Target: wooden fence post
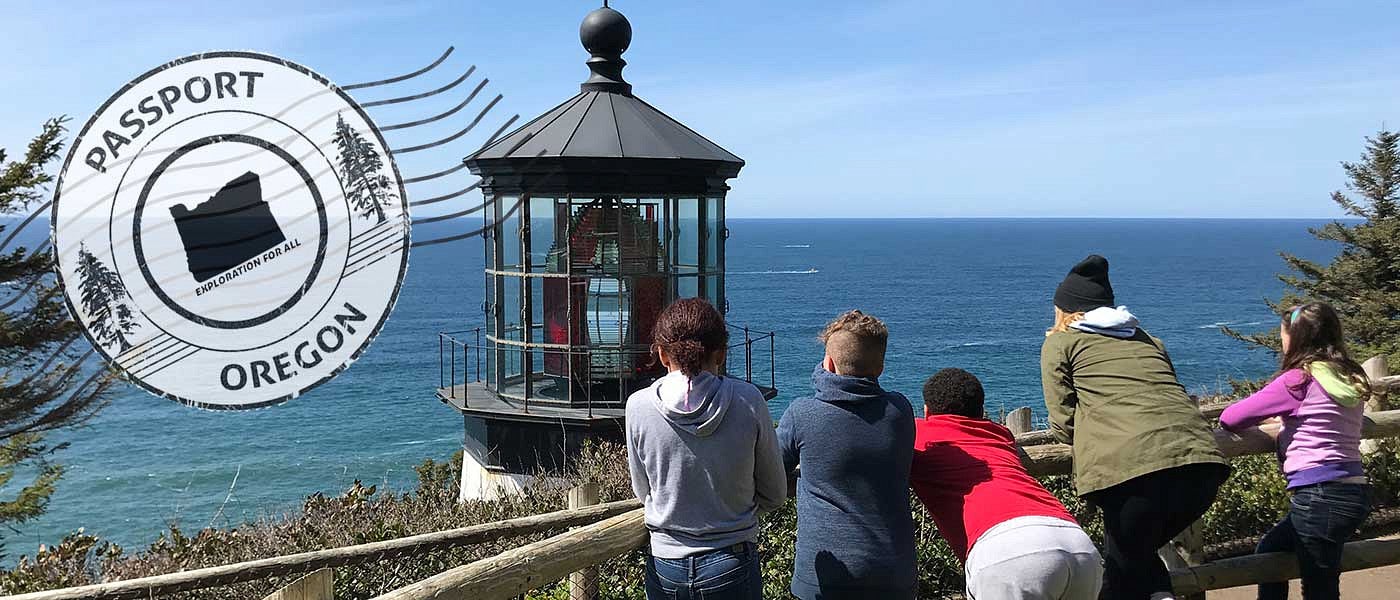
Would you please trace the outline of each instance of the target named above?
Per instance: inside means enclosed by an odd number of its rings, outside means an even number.
[[[1158,556],[1170,571],[1184,570],[1205,563],[1204,538],[1204,523],[1203,518],[1195,521],[1166,544],[1158,549]],[[1181,600],[1206,600],[1205,592],[1180,596]],[[1190,400],[1199,407],[1200,398],[1193,395]]]
[[[1170,571],[1184,570],[1205,563],[1205,557],[1203,533],[1204,527],[1203,519],[1199,519],[1158,550],[1158,554]],[[1181,600],[1206,600],[1206,595],[1202,593],[1180,596]]]
[[[1362,367],[1369,380],[1374,384],[1389,375],[1387,358],[1384,354],[1370,358],[1363,363]],[[1379,412],[1385,410],[1387,388],[1383,386],[1375,386],[1373,393],[1366,403],[1365,412]],[[1379,447],[1381,440],[1362,440],[1361,445],[1362,454],[1373,454]]]
[[[333,600],[334,586],[333,570],[329,568],[323,568],[312,572],[266,597],[262,600]]]
[[[591,567],[570,574],[569,578],[570,600],[598,600],[598,571],[596,567]],[[568,509],[577,509],[598,504],[600,491],[598,483],[593,482],[587,482],[568,491]]]
[[[1028,407],[1019,407],[1008,413],[1005,418],[1005,425],[1015,435],[1023,434],[1032,431],[1033,426],[1031,409]]]

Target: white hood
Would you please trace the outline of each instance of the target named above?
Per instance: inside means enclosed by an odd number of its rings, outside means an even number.
[[[1083,319],[1070,325],[1072,328],[1082,331],[1120,338],[1129,338],[1135,335],[1140,321],[1124,306],[1117,307],[1101,307],[1090,311],[1085,314]]]
[[[659,379],[653,386],[655,393],[654,400],[659,411],[669,422],[696,436],[704,437],[710,435],[721,423],[731,402],[728,394],[719,394],[724,381],[714,374],[703,371],[689,379],[681,372],[675,371]]]

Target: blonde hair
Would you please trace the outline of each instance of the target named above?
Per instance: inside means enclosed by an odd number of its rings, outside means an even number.
[[[1055,317],[1052,327],[1046,331],[1046,336],[1061,332],[1069,331],[1072,324],[1082,320],[1085,316],[1085,312],[1066,312],[1058,307],[1054,307]]]
[[[855,376],[878,376],[883,370],[888,338],[888,328],[881,320],[857,310],[851,310],[839,316],[827,325],[819,338],[826,347],[826,354],[831,357],[838,371],[843,374]]]

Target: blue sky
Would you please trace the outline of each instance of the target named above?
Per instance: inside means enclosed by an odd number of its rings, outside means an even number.
[[[612,5],[628,16],[636,30],[626,73],[637,94],[749,161],[729,197],[731,217],[1105,216],[1120,217],[1335,217],[1326,194],[1344,184],[1338,161],[1356,159],[1364,136],[1400,120],[1400,41],[1393,28],[1400,6],[1388,3],[1268,2],[1124,2],[740,1],[674,2],[619,0]],[[580,19],[597,1],[395,1],[97,2],[9,0],[0,27],[0,115],[0,145],[17,150],[49,115],[72,114],[76,127],[127,80],[172,58],[204,50],[251,49],[288,57],[346,85],[417,69],[454,44],[458,50],[443,68],[391,90],[365,90],[362,101],[413,93],[444,84],[473,63],[504,99],[492,113],[496,126],[512,113],[528,119],[572,95],[587,73],[576,33]],[[474,134],[442,149],[400,159],[409,176],[450,165],[484,140]],[[432,115],[465,98],[451,94],[376,118]],[[411,132],[415,140],[432,138],[432,132]],[[449,190],[470,181],[438,182]],[[440,191],[412,188],[414,196]]]

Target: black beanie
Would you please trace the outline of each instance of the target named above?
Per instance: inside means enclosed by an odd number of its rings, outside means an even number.
[[[1067,312],[1086,312],[1100,307],[1111,306],[1115,304],[1113,289],[1109,280],[1109,265],[1106,258],[1097,254],[1089,256],[1073,267],[1057,288],[1054,295],[1054,305]]]

